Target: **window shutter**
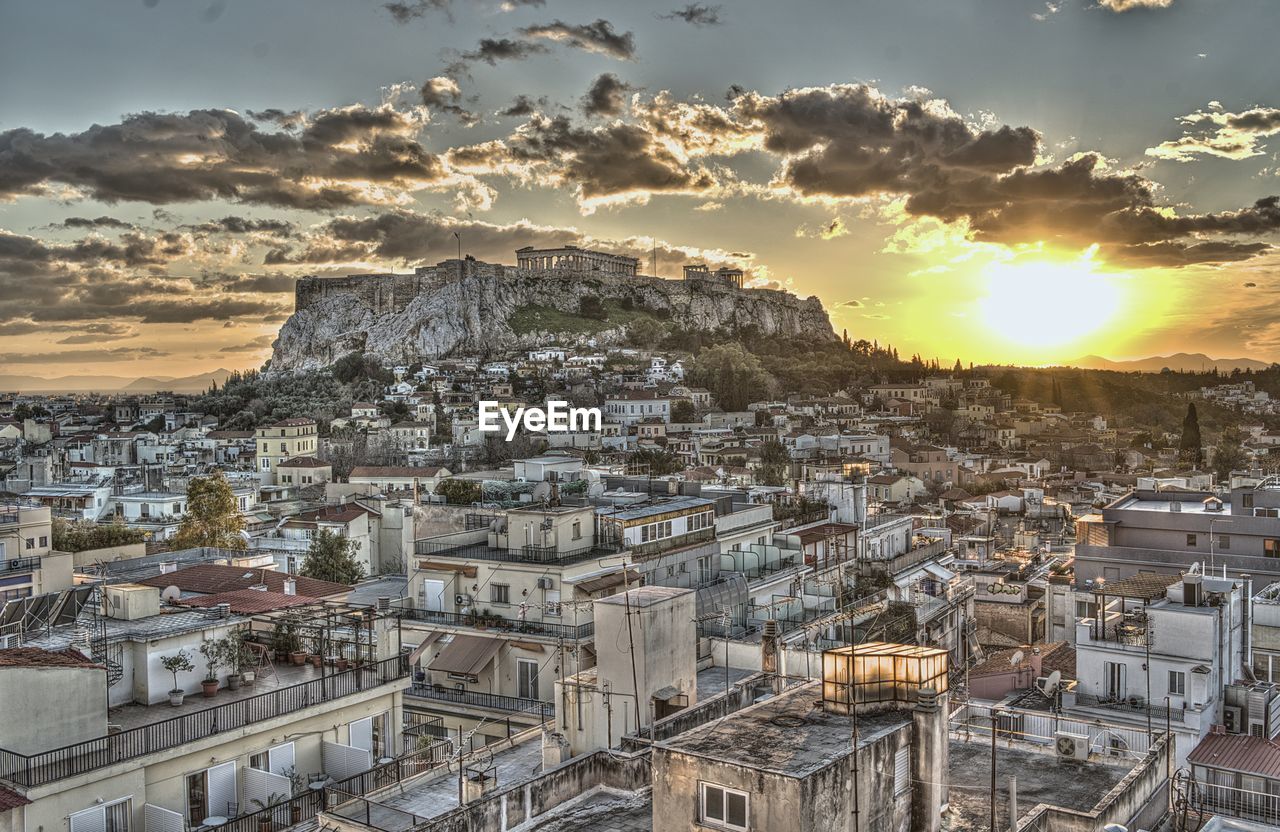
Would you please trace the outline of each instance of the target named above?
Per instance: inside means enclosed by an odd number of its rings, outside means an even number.
[[[74,813],[69,816],[69,824],[70,832],[106,832],[106,819],[104,806],[96,806],[89,809]]]
[[[295,766],[295,750],[294,743],[288,742],[269,749],[268,754],[268,770],[273,774],[287,777],[286,771]]]
[[[349,723],[349,746],[369,751],[373,751],[373,738],[372,718],[365,718]]]
[[[185,826],[182,814],[150,803],[144,805],[144,832],[185,832]]]
[[[238,804],[238,796],[236,770],[236,763],[232,761],[207,769],[208,793],[207,810],[211,816],[227,816],[229,804]]]
[[[894,793],[897,797],[910,789],[910,757],[908,748],[904,747],[897,750],[895,757]]]

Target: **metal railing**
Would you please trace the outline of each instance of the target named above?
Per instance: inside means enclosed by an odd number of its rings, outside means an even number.
[[[356,694],[406,677],[409,669],[404,657],[398,656],[377,663],[336,673],[265,693],[48,751],[26,755],[0,748],[0,778],[27,787],[41,785],[186,744],[218,733],[294,713],[310,706]]]
[[[486,543],[473,543],[461,544],[428,540],[417,540],[414,546],[416,556],[450,557],[508,562],[550,564],[571,564],[620,553],[625,547],[615,543],[601,543],[576,549],[557,551],[549,547],[527,546],[514,549],[504,549],[491,546]]]
[[[406,691],[406,695],[427,699],[509,712],[528,712],[545,720],[554,717],[554,703],[538,700],[474,691],[467,691],[434,686],[425,684],[413,684]]]
[[[225,824],[201,827],[204,832],[259,832],[264,822],[270,821],[272,829],[283,829],[295,824],[314,818],[324,807],[324,792],[318,789],[312,790],[307,789],[290,798],[228,820]]]
[[[9,560],[0,560],[0,575],[9,575],[32,572],[40,568],[41,559],[37,557],[32,557],[28,558],[21,558]]]
[[[1187,800],[1190,806],[1201,811],[1280,826],[1280,795],[1270,794],[1234,787],[1196,782],[1191,784],[1188,789]]]
[[[1076,692],[1076,706],[1089,707],[1094,707],[1117,711],[1144,715],[1149,711],[1153,718],[1160,720],[1171,719],[1181,722],[1186,718],[1186,708],[1171,708],[1161,705],[1149,705],[1140,697],[1116,698],[1102,697]]]
[[[446,626],[482,628],[488,628],[509,632],[551,636],[573,640],[591,639],[594,634],[594,621],[576,625],[542,621],[524,621],[501,618],[479,618],[474,615],[465,615],[457,613],[406,608],[400,611],[402,617],[410,620]]]

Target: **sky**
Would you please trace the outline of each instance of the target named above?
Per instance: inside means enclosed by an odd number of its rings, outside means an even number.
[[[0,374],[171,376],[260,366],[292,304],[299,275],[408,270],[455,256],[457,243],[480,260],[513,264],[515,248],[573,243],[658,259],[658,274],[675,278],[689,261],[743,266],[753,283],[822,299],[838,332],[949,362],[1046,364],[1092,354],[1122,359],[1182,351],[1280,361],[1280,86],[1280,51],[1273,47],[1280,11],[1271,0],[959,0],[695,3],[552,0],[119,0],[0,0]]]

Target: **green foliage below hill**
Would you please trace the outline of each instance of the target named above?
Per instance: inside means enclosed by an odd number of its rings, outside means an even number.
[[[597,297],[589,295],[583,298],[578,312],[568,312],[542,305],[529,305],[516,310],[506,322],[518,336],[539,332],[562,333],[569,335],[591,335],[610,329],[632,326],[641,320],[660,324],[663,316],[660,312],[635,306],[626,301],[603,301]]]

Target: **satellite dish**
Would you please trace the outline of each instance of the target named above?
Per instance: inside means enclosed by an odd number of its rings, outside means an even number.
[[[1046,695],[1050,695],[1056,691],[1061,682],[1061,671],[1055,670],[1050,675],[1047,680],[1045,687],[1045,691]]]
[[[552,491],[552,487],[550,483],[544,481],[538,483],[534,488],[532,494],[532,502],[545,502],[550,498]]]
[[[587,494],[589,498],[597,498],[602,496],[606,490],[604,485],[597,481],[591,484],[588,489]]]
[[[1021,650],[1016,650],[1010,658],[1010,663],[1012,666],[1016,666],[1021,663],[1024,658],[1024,652]]]
[[[172,602],[178,600],[181,596],[181,591],[177,585],[169,585],[161,593],[161,600],[168,602]]]

